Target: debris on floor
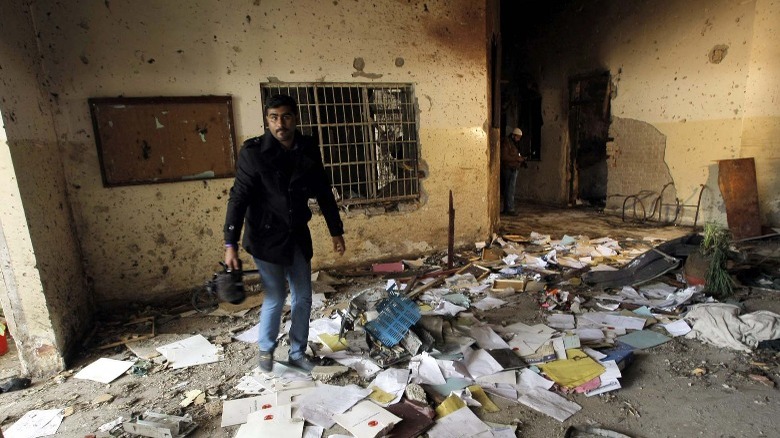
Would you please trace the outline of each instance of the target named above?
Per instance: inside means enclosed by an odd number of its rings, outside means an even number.
[[[186,436],[197,427],[189,411],[212,418],[217,416],[227,436],[319,437],[323,436],[392,437],[510,437],[522,430],[522,423],[500,424],[487,421],[486,416],[506,410],[527,408],[561,422],[578,417],[584,398],[608,395],[621,389],[623,376],[641,353],[682,337],[747,352],[780,339],[780,315],[765,311],[740,315],[738,306],[716,302],[707,292],[706,284],[690,284],[683,268],[687,257],[702,244],[698,235],[689,235],[653,246],[649,241],[565,236],[559,240],[536,232],[527,237],[516,235],[498,236],[455,254],[437,254],[418,260],[374,264],[363,270],[316,272],[312,276],[316,299],[309,330],[310,350],[319,362],[310,375],[284,364],[288,312],[285,318],[272,372],[262,374],[253,362],[240,364],[234,375],[209,384],[195,384],[187,378],[189,367],[207,367],[230,358],[224,348],[256,349],[258,325],[244,319],[263,302],[249,295],[240,310],[208,305],[209,312],[176,315],[231,320],[230,329],[196,334],[117,335],[113,358],[101,357],[72,376],[110,384],[126,373],[140,379],[155,373],[170,373],[169,398],[176,398],[177,408],[166,413],[147,411],[93,429],[108,436]],[[19,418],[8,430],[33,427],[33,419],[50,429],[62,410],[54,409]],[[589,425],[567,427],[566,436],[627,436],[606,428]],[[532,296],[538,320],[513,319],[510,309]],[[775,382],[758,366],[747,378],[772,388]],[[704,378],[711,373],[705,365],[688,368],[691,377]],[[111,403],[115,396],[107,392],[100,403]],[[624,401],[630,412],[637,410]]]

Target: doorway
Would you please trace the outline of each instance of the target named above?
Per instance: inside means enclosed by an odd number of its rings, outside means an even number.
[[[568,184],[568,202],[570,206],[585,204],[600,207],[606,205],[607,187],[607,150],[606,145],[609,140],[611,81],[610,73],[605,71],[571,77],[569,81],[569,123],[570,145],[567,174]]]

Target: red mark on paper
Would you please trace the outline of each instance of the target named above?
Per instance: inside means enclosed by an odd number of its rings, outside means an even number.
[[[368,426],[373,427],[377,426],[378,424],[379,423],[375,420],[372,420],[368,422]]]
[[[274,416],[270,414],[268,416],[267,414],[264,418],[265,421],[272,420],[273,420]]]

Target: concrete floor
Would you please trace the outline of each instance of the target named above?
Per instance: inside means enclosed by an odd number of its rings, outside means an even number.
[[[593,208],[587,207],[568,208],[526,203],[518,201],[515,216],[501,215],[500,229],[503,234],[512,234],[527,235],[533,231],[543,234],[550,234],[553,239],[559,239],[566,234],[573,236],[580,235],[586,235],[591,238],[603,237],[643,239],[652,238],[668,240],[693,232],[692,226],[664,226],[653,222],[639,223],[624,222],[619,216],[606,215]]]

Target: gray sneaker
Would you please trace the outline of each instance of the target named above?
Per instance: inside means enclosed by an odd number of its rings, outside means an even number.
[[[259,350],[259,367],[261,371],[266,372],[270,372],[273,367],[273,351],[265,351]]]
[[[299,358],[295,359],[289,358],[288,363],[295,367],[303,370],[309,372],[317,365],[309,359],[305,354]]]

